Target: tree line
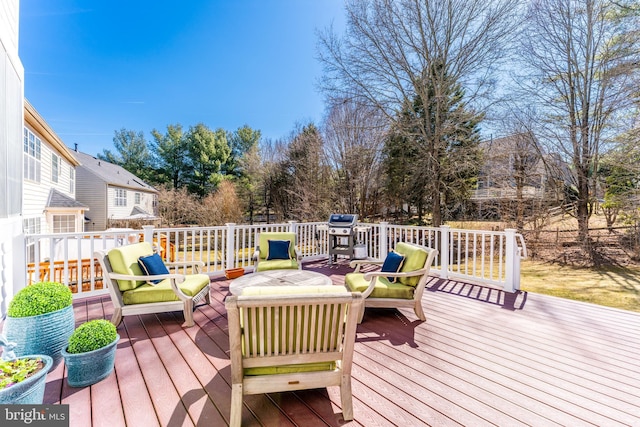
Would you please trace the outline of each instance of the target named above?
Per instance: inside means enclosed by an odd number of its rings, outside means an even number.
[[[326,113],[322,123],[297,125],[288,137],[275,141],[263,139],[259,131],[246,126],[235,131],[211,130],[201,123],[186,130],[180,125],[169,125],[164,133],[152,130],[153,141],[147,144],[142,133],[122,129],[114,139],[115,153],[105,150],[104,159],[120,164],[146,180],[202,202],[222,189],[237,200],[235,215],[250,220],[325,220],[331,212],[353,212],[365,217],[381,216],[436,225],[471,212],[464,209],[488,165],[483,143],[492,133],[515,136],[501,167],[506,170],[502,184],[514,188],[520,202],[535,164],[544,164],[547,179],[560,186],[564,202],[571,201],[582,241],[587,242],[589,219],[599,205],[614,219],[622,209],[631,212],[638,207],[635,197],[640,171],[638,116],[640,78],[640,6],[632,0],[578,0],[444,0],[435,2],[420,0],[349,0],[345,1],[346,27],[342,35],[329,28],[318,33],[318,58],[324,71],[318,87],[326,97]],[[527,212],[520,203],[513,215],[517,227],[524,227]]]

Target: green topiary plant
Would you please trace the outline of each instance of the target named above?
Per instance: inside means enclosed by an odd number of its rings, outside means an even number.
[[[117,334],[116,327],[108,321],[103,319],[95,319],[87,322],[79,326],[73,333],[69,339],[69,344],[66,351],[71,354],[83,353],[96,350],[112,343],[116,338]]]
[[[21,289],[10,302],[7,313],[9,317],[19,318],[24,317],[36,316],[60,310],[72,304],[72,293],[68,287],[63,284],[55,282],[39,282]]]

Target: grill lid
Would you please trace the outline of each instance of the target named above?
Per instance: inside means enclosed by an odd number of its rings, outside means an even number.
[[[357,214],[331,214],[328,222],[329,226],[336,227],[351,227],[355,225],[357,221]]]

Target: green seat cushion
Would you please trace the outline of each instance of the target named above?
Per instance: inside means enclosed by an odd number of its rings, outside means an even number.
[[[261,261],[267,259],[268,255],[268,247],[269,249],[268,240],[287,240],[291,242],[289,249],[290,258],[295,259],[296,257],[295,248],[296,234],[292,232],[264,232],[259,235],[258,247],[259,245],[259,257]],[[297,269],[297,263],[296,266]]]
[[[138,263],[138,259],[142,256],[153,255],[153,249],[150,243],[146,242],[141,242],[134,244],[128,245],[111,249],[107,255],[114,273],[130,275],[144,275]],[[117,280],[119,289],[123,292],[128,290],[132,290],[145,283],[145,281],[127,280]]]
[[[336,362],[318,362],[312,363],[265,367],[247,368],[244,369],[244,375],[248,376],[255,375],[264,375],[283,374],[307,372],[326,371],[334,371],[336,367]]]
[[[384,298],[407,299],[413,299],[414,295],[414,287],[400,283],[392,283],[385,277],[376,277],[376,282],[373,290],[369,297],[370,298]],[[364,279],[364,274],[360,273],[349,273],[345,275],[345,284],[349,290],[356,292],[364,292],[368,287],[370,282]]]
[[[405,256],[405,259],[400,272],[410,272],[422,269],[424,266],[429,254],[426,249],[413,245],[402,242],[398,242],[396,246],[395,251]],[[421,278],[420,276],[415,276],[411,277],[405,277],[399,278],[399,282],[406,285],[416,286]]]
[[[294,256],[294,258],[290,259],[263,260],[260,260],[257,267],[257,272],[263,271],[285,269],[298,269],[298,263]]]
[[[166,302],[180,300],[171,288],[170,279],[165,279],[156,285],[144,284],[133,289],[123,292],[123,301],[125,305],[159,302]],[[185,281],[177,285],[183,293],[189,296],[194,296],[200,292],[203,288],[209,284],[209,277],[204,274],[194,274],[190,275],[186,275]]]

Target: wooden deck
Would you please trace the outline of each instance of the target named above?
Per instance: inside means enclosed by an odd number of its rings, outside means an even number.
[[[495,289],[433,278],[423,298],[427,321],[419,322],[411,310],[367,310],[363,323],[358,328],[353,370],[354,422],[342,421],[338,388],[322,389],[245,397],[243,425],[284,426],[403,426],[442,425],[483,426],[552,425],[639,426],[640,418],[640,314],[523,292],[514,296]],[[182,313],[126,317],[118,329],[121,338],[117,351],[115,373],[95,386],[77,389],[67,387],[63,362],[48,375],[45,403],[70,404],[70,426],[169,426],[194,425],[223,426],[228,424],[230,403],[230,377],[226,315],[223,302],[230,282],[221,279],[212,281],[212,305],[197,307],[194,328],[182,328]],[[107,296],[74,303],[77,323],[96,318],[110,318],[112,307]],[[341,283],[348,268],[319,262],[304,265],[331,276],[335,283]]]

